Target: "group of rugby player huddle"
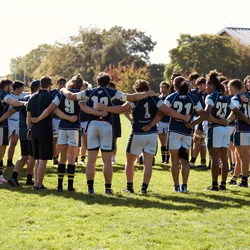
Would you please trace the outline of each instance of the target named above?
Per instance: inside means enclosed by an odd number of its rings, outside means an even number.
[[[0,80],[0,97],[1,101],[0,110],[0,184],[7,182],[3,176],[3,159],[6,147],[8,143],[9,130],[13,129],[10,123],[8,129],[8,118],[19,110],[19,133],[22,157],[17,161],[12,175],[7,181],[13,187],[18,186],[18,175],[27,162],[27,185],[31,185],[37,190],[44,190],[43,180],[45,175],[47,161],[53,158],[54,164],[58,165],[58,192],[62,192],[64,188],[63,182],[64,176],[68,176],[67,191],[75,191],[74,183],[76,159],[79,154],[79,147],[81,143],[81,163],[84,163],[86,155],[86,146],[88,151],[87,155],[86,174],[88,190],[88,194],[94,195],[94,188],[95,166],[99,150],[102,156],[105,185],[104,193],[111,196],[113,192],[111,185],[113,172],[112,166],[115,162],[116,139],[121,136],[121,125],[117,114],[131,114],[132,131],[127,143],[125,169],[127,185],[124,191],[133,193],[134,166],[138,156],[142,155],[144,167],[140,194],[145,195],[152,175],[152,168],[154,157],[157,151],[158,143],[157,132],[161,143],[162,164],[171,162],[171,169],[174,185],[174,192],[187,192],[187,186],[190,169],[194,166],[199,151],[201,155],[201,168],[206,169],[206,153],[205,138],[206,138],[210,161],[209,166],[212,176],[212,185],[206,189],[213,191],[225,190],[229,169],[228,162],[229,158],[234,175],[228,184],[237,186],[237,177],[242,176],[238,187],[248,187],[249,154],[250,136],[250,105],[248,95],[248,85],[250,85],[250,75],[245,78],[244,83],[237,79],[228,81],[215,71],[211,71],[205,78],[195,74],[191,74],[188,80],[177,74],[173,74],[171,86],[165,82],[160,83],[160,97],[150,90],[149,82],[139,79],[133,84],[134,94],[126,94],[118,91],[107,73],[101,71],[96,78],[97,87],[90,89],[87,82],[83,81],[81,75],[74,76],[68,82],[63,78],[57,79],[57,89],[51,90],[52,84],[51,78],[46,76],[31,83],[31,93],[16,101],[10,94],[12,85],[16,88],[23,90],[23,82],[4,79]],[[179,179],[180,168],[182,179],[181,186]],[[191,161],[189,162],[189,149],[191,153]],[[221,173],[221,183],[217,181]],[[34,181],[31,179],[34,173]]]

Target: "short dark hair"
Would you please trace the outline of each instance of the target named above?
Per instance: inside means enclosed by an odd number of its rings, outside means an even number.
[[[56,82],[57,84],[58,86],[58,84],[61,85],[65,85],[66,83],[66,79],[62,77],[59,77]]]
[[[199,78],[200,76],[196,71],[195,73],[191,73],[189,76],[189,81],[195,80]]]
[[[15,80],[13,84],[13,90],[18,89],[24,86],[24,82],[17,80]]]
[[[233,87],[238,90],[242,90],[241,89],[243,86],[243,82],[242,84],[241,80],[237,79],[233,79],[229,81],[228,85]]]
[[[13,85],[11,84],[13,83],[10,79],[4,78],[0,80],[0,88],[2,91],[5,87],[5,86],[9,85]]]
[[[40,80],[41,88],[45,89],[49,87],[52,83],[52,79],[48,76],[43,76]]]
[[[104,72],[100,72],[97,76],[96,79],[98,83],[98,85],[106,87],[108,86],[111,80],[110,75],[108,73]]]
[[[150,90],[149,89],[149,85],[148,81],[142,79],[138,79],[134,84],[133,87],[134,91],[138,92],[142,92]]]
[[[179,73],[173,73],[171,77],[171,81],[172,81],[177,77],[182,75]]]
[[[165,81],[162,81],[159,86],[161,87],[162,85],[166,85],[166,88],[169,89],[170,88],[170,84]]]
[[[201,84],[206,84],[206,80],[205,77],[200,77],[196,80],[196,84],[197,86]]]

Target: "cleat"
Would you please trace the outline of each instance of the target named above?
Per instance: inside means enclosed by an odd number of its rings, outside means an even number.
[[[134,193],[134,189],[132,188],[127,188],[123,190],[123,192],[132,193]]]
[[[89,189],[88,192],[89,195],[94,195],[94,189]]]
[[[236,186],[237,184],[237,182],[231,179],[232,180],[228,181],[228,184],[231,185]]]
[[[25,186],[33,186],[34,184],[34,182],[32,181],[27,181],[25,184]]]
[[[112,160],[112,165],[115,165],[116,164],[116,160]]]
[[[19,184],[17,180],[18,179],[15,179],[11,177],[11,178],[8,179],[8,184],[12,186],[12,187],[16,187],[20,185]]]
[[[0,182],[3,182],[1,183],[6,182],[8,181],[2,176],[4,175],[0,175]]]
[[[7,162],[6,167],[13,167],[16,166],[12,163],[8,163]]]
[[[147,190],[143,189],[140,190],[140,195],[147,195]]]
[[[187,189],[187,185],[186,184],[182,184],[181,189],[182,194],[183,193],[187,193],[189,191]]]
[[[68,188],[68,191],[71,192],[76,192],[76,189],[74,188]]]
[[[105,190],[104,194],[107,195],[108,195],[112,196],[114,193],[112,189],[105,189]]]
[[[86,163],[84,161],[80,161],[79,164],[80,165],[84,165]]]
[[[226,190],[226,186],[224,185],[220,185],[219,188],[219,190],[224,191]]]
[[[57,190],[59,192],[63,192],[63,187],[60,186],[60,188],[58,185]]]
[[[194,169],[195,167],[194,163],[190,162],[189,163],[190,169]]]
[[[240,182],[238,185],[239,187],[248,188],[248,183],[246,182]]]
[[[53,165],[58,165],[59,163],[60,162],[56,159],[53,159]]]
[[[42,183],[42,186],[38,187],[40,186],[34,186],[34,189],[37,190],[47,190],[47,189]]]
[[[219,191],[219,188],[216,186],[210,186],[206,188],[205,187],[204,191]]]
[[[177,192],[181,192],[180,187],[179,185],[175,185],[174,188],[173,192],[176,193]]]

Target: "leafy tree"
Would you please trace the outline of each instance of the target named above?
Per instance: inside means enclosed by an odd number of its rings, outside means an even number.
[[[230,78],[242,77],[242,60],[242,56],[237,48],[234,40],[228,37],[213,35],[204,34],[197,36],[193,36],[186,34],[181,34],[179,39],[177,47],[173,49],[169,52],[171,60],[170,64],[166,65],[164,76],[169,79],[173,72],[179,72],[187,74],[191,72],[196,71],[203,75],[207,74],[211,69],[217,69],[217,70]],[[241,48],[245,45],[240,45],[238,44]]]
[[[148,66],[148,69],[150,77],[149,81],[151,89],[155,91],[156,93],[159,92],[159,84],[164,80],[164,72],[165,64],[152,64]]]

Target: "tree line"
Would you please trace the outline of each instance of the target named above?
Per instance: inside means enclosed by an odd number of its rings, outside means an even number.
[[[80,27],[79,32],[76,36],[71,36],[63,43],[56,42],[54,45],[44,44],[40,45],[36,48],[31,50],[28,54],[11,59],[10,66],[11,78],[22,79],[25,71],[27,83],[44,75],[48,75],[55,79],[61,76],[70,78],[79,72],[87,82],[93,83],[96,74],[101,71],[105,71],[109,73],[113,80],[122,91],[128,92],[132,92],[132,86],[136,79],[141,78],[149,81],[152,89],[158,91],[160,82],[164,80],[169,81],[173,73],[179,73],[183,75],[187,75],[192,72],[199,72],[200,75],[205,75],[212,69],[216,69],[229,78],[243,78],[249,74],[250,62],[250,48],[231,38],[222,36],[205,34],[197,36],[192,36],[188,34],[181,34],[178,43],[177,47],[169,51],[170,60],[170,64],[150,64],[150,54],[153,50],[156,44],[152,37],[136,29],[125,29],[119,26],[115,26],[108,30],[96,28],[84,28]]]

